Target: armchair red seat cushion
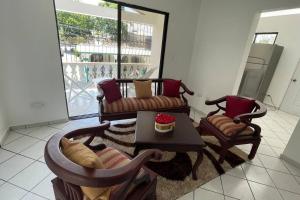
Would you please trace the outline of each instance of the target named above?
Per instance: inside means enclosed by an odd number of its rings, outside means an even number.
[[[237,96],[227,96],[226,99],[226,109],[225,116],[232,118],[233,118],[239,115],[247,113],[251,113],[255,105],[255,100],[251,99],[249,99]]]
[[[238,123],[238,124],[233,122],[233,119],[224,115],[213,115],[207,118],[207,119],[209,123],[210,123],[223,133],[224,135],[229,137],[232,136],[239,131],[243,130],[245,127],[245,130],[239,134],[239,136],[244,135],[250,135],[254,133],[253,129],[248,126],[244,123]]]

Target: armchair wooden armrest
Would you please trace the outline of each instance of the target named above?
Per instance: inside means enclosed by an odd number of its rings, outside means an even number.
[[[183,90],[182,94],[185,93],[189,94],[190,95],[194,95],[194,92],[188,89],[186,85],[182,82],[181,83],[181,87]]]
[[[98,93],[100,94],[97,95],[97,99],[99,102],[103,100],[104,96],[103,90],[100,88],[99,84],[97,85]]]
[[[224,96],[215,100],[206,100],[205,103],[207,105],[217,105],[218,104],[226,101],[226,96]]]
[[[213,100],[206,100],[205,103],[207,105],[216,105],[218,109],[214,111],[209,112],[207,116],[208,117],[214,115],[220,111],[221,110],[226,111],[226,108],[219,105],[221,103],[226,101],[226,96],[220,98],[219,99]]]
[[[267,109],[261,102],[257,101],[255,101],[255,111],[251,113],[247,113],[239,115],[235,117],[234,117],[233,121],[236,123],[245,122],[243,123],[249,122],[254,118],[258,118],[262,117],[267,114]]]
[[[179,92],[181,97],[185,103],[187,105],[188,105],[188,101],[186,97],[183,95],[186,93],[190,95],[194,95],[194,92],[188,89],[186,85],[185,84],[181,82],[181,83],[180,87],[184,90],[180,92]]]

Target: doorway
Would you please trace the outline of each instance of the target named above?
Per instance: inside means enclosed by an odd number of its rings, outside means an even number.
[[[300,116],[300,78],[300,59],[299,59],[296,70],[295,71],[292,77],[288,88],[282,103],[281,106],[281,110],[295,115]]]
[[[80,118],[91,117],[97,115],[98,109],[98,104],[96,97],[98,93],[96,84],[105,79],[120,78],[136,79],[153,78],[160,78],[162,75],[164,56],[168,19],[168,13],[138,6],[114,1],[92,0],[55,0],[56,8],[57,26],[60,46],[66,98],[69,116],[71,118]]]

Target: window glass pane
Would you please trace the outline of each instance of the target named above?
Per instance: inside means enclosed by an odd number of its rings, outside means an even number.
[[[122,6],[122,17],[121,40],[121,78],[131,78],[135,79],[148,78],[158,78],[159,74],[159,68],[161,56],[162,39],[163,37],[164,20],[165,16],[161,14],[146,11]]]
[[[161,53],[163,34],[165,15],[151,12],[143,10],[126,7],[122,5],[122,11],[121,20],[122,24],[121,31],[121,78],[138,79],[159,78],[159,70],[161,57]],[[128,96],[135,96],[135,91],[133,86],[129,86],[128,91]],[[151,91],[154,92],[154,87]]]
[[[90,5],[104,7],[110,8],[117,9],[118,5],[114,3],[107,2],[103,0],[73,0],[73,2],[77,2]]]
[[[274,44],[276,39],[277,34],[275,33],[276,34],[272,34],[274,33],[270,34],[265,33],[259,34],[260,33],[256,34],[255,40],[254,43],[259,43],[270,44]]]
[[[117,25],[117,9],[113,8],[105,8],[110,12],[100,12],[103,7],[95,8],[100,11],[95,15],[89,9],[81,10],[72,10],[73,6],[71,5],[79,2],[69,1],[70,5],[71,6],[62,8],[64,11],[57,10],[57,22],[59,34],[64,76],[65,84],[65,89],[69,113],[69,117],[84,115],[93,114],[98,112],[98,104],[96,98],[98,94],[97,87],[97,83],[102,80],[112,78],[117,78],[117,72],[118,68],[117,63],[117,37],[118,30]],[[86,5],[86,7],[92,7],[94,6]]]

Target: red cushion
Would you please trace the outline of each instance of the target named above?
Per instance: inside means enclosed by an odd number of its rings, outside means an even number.
[[[244,98],[236,96],[227,96],[226,99],[226,109],[225,116],[232,118],[233,118],[238,115],[247,113],[251,113],[255,105],[255,100],[251,100]]]
[[[121,91],[120,93],[120,88],[119,88],[117,83],[115,79],[111,79],[113,80],[108,80],[103,82],[99,84],[101,89],[102,89],[106,100],[109,103],[111,103],[122,98]]]
[[[173,97],[180,97],[179,91],[181,83],[181,80],[177,80],[169,79],[168,80],[164,80],[163,83],[163,94],[164,96]]]

